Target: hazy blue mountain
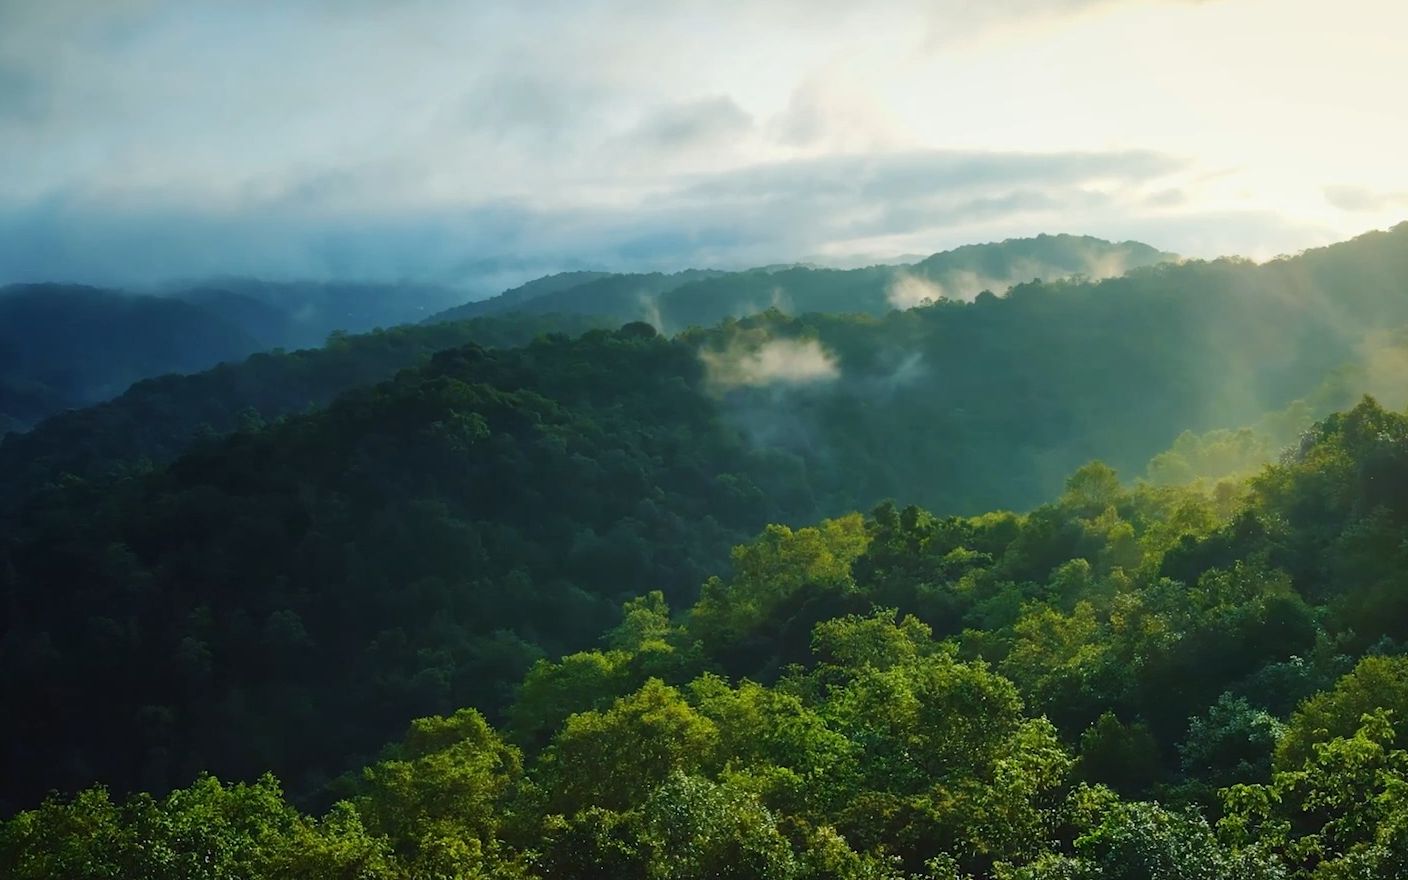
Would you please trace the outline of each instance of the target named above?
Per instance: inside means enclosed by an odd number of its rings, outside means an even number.
[[[466,304],[430,317],[431,321],[511,311],[607,316],[622,321],[645,320],[666,333],[690,326],[706,326],[728,317],[741,317],[774,308],[789,314],[813,312],[880,314],[942,299],[969,301],[984,289],[1001,294],[1013,285],[1038,279],[1053,280],[1079,276],[1099,280],[1178,257],[1138,242],[1114,243],[1087,236],[1043,235],[1032,238],[966,246],[906,262],[886,261],[850,270],[806,264],[778,264],[737,272],[691,270],[672,274],[572,272],[543,277],[487,300]]]
[[[533,280],[495,296],[456,306],[437,313],[426,319],[430,322],[457,320],[519,309],[531,301],[541,297],[578,287],[608,276],[613,273],[593,271],[569,271],[546,276]]]
[[[117,291],[81,286],[34,284],[0,288],[0,427],[21,427],[58,410],[90,404],[119,394],[135,380],[162,373],[198,371],[224,360],[244,357],[262,347],[261,342],[238,324],[199,305],[165,297],[130,295]]]
[[[339,331],[352,333],[416,322],[462,299],[462,293],[452,288],[425,284],[292,281],[274,282],[245,278],[216,279],[170,292],[176,298],[198,303],[247,328],[265,343],[264,347],[305,347],[321,344],[330,333]]]
[[[513,312],[536,314],[577,314],[607,316],[622,321],[652,319],[654,306],[662,295],[681,286],[707,279],[723,277],[729,273],[711,270],[685,270],[674,273],[622,273],[568,272],[541,278],[489,299],[460,306],[432,316],[429,321],[451,320],[474,315]]]

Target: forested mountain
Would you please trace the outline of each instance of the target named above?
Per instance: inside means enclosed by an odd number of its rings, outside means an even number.
[[[936,304],[876,318],[768,313],[667,339],[642,323],[574,338],[549,334],[520,349],[450,348],[390,381],[348,392],[328,407],[266,423],[235,408],[245,378],[285,412],[353,377],[354,366],[412,357],[429,337],[523,326],[498,317],[347,340],[317,355],[272,358],[174,383],[180,425],[192,398],[208,398],[231,438],[210,437],[166,467],[90,469],[88,479],[57,480],[67,444],[108,443],[93,428],[121,437],[94,458],[117,463],[145,406],[162,400],[163,382],[137,387],[127,401],[4,446],[56,484],[13,511],[3,548],[5,700],[34,721],[3,733],[7,785],[18,803],[55,784],[68,788],[99,778],[119,788],[172,786],[202,768],[241,776],[268,766],[303,793],[377,746],[404,717],[471,703],[494,714],[528,662],[587,643],[625,595],[661,588],[676,603],[724,560],[729,546],[771,520],[796,524],[893,497],[953,514],[1033,506],[1059,489],[1063,476],[1094,455],[1137,474],[1185,430],[1237,425],[1296,401],[1290,421],[1375,387],[1395,351],[1387,341],[1363,352],[1369,326],[1408,320],[1402,228],[1264,267],[1233,261],[1156,267],[1108,281],[1019,284],[1008,296]],[[1294,280],[1305,303],[1321,297],[1332,312],[1272,310]],[[96,709],[119,721],[95,730],[79,720]],[[347,720],[332,736],[312,722],[328,713]],[[1276,339],[1315,339],[1303,349],[1275,345]]]
[[[11,510],[44,485],[68,478],[95,479],[169,461],[199,438],[210,439],[328,403],[341,392],[387,379],[402,369],[418,365],[435,352],[473,342],[488,347],[520,346],[545,333],[579,334],[600,325],[600,320],[586,316],[510,315],[428,325],[407,325],[363,335],[335,334],[323,347],[286,352],[264,352],[190,375],[173,374],[142,380],[111,401],[52,416],[27,432],[0,436],[0,513]]]
[[[443,286],[409,283],[274,282],[245,278],[212,279],[193,286],[171,289],[169,296],[198,305],[240,326],[260,341],[263,348],[302,348],[319,345],[333,332],[360,333],[419,321],[461,298],[459,291]]]
[[[1044,235],[1034,238],[967,246],[933,255],[911,265],[888,265],[846,270],[797,267],[737,273],[680,287],[661,296],[658,306],[658,326],[670,329],[709,325],[726,318],[746,316],[771,307],[790,314],[825,313],[883,315],[890,311],[943,300],[968,302],[984,291],[1002,295],[1013,285],[1040,280],[1054,281],[1071,278],[1095,281],[1177,258],[1137,242],[1112,243],[1088,236]]]
[[[690,336],[714,348],[713,362],[741,362],[757,375],[723,390],[729,416],[756,441],[827,459],[853,462],[856,455],[872,461],[861,470],[874,485],[847,489],[840,506],[894,494],[952,511],[1032,504],[1049,495],[1067,471],[1093,453],[1137,469],[1183,430],[1204,431],[1248,424],[1298,398],[1315,397],[1298,426],[1367,390],[1392,398],[1404,350],[1387,330],[1403,319],[1408,226],[1263,266],[1231,260],[1164,266],[1101,283],[1067,282],[1019,285],[1012,297],[982,298],[968,305],[952,302],[873,320],[832,315],[785,318],[778,314]],[[341,390],[387,377],[432,351],[473,340],[488,346],[520,344],[543,332],[577,333],[610,320],[602,316],[507,315],[451,330],[406,327],[364,338],[344,337],[326,350],[262,356],[193,377],[164,377],[104,406],[62,416],[26,435],[0,442],[0,492],[12,506],[30,490],[69,473],[92,478],[141,458],[163,463],[182,449],[203,424],[219,435],[252,418],[270,420],[328,400]],[[823,355],[816,375],[763,376],[798,364],[765,338],[768,332],[821,342]],[[908,414],[908,423],[865,420],[847,426],[852,406]],[[993,472],[976,473],[969,452],[993,463]],[[983,451],[994,436],[1014,454]],[[908,466],[923,454],[918,486]],[[1148,418],[1129,417],[1126,406],[1146,408]],[[1085,447],[1086,438],[1107,435],[1095,449]],[[834,438],[841,426],[857,432]]]
[[[242,357],[260,348],[260,342],[240,325],[190,303],[156,297],[131,295],[89,287],[39,284],[0,287],[0,437],[7,428],[21,428],[58,410],[87,405],[117,394],[138,379],[165,372],[193,372],[224,360]]]
[[[1097,280],[1177,258],[1137,242],[1112,243],[1088,236],[1044,235],[1034,238],[966,246],[936,254],[913,263],[844,270],[785,265],[742,272],[689,271],[672,274],[563,273],[534,281],[494,298],[461,306],[432,317],[432,321],[511,311],[600,315],[623,321],[645,320],[665,332],[677,332],[691,326],[708,326],[730,317],[742,317],[772,308],[794,315],[814,312],[878,315],[942,299],[969,301],[985,289],[1000,294],[1015,284],[1041,279],[1054,280],[1077,276]]]
[[[1408,546],[1408,418],[1369,401],[1319,422],[1294,451],[1247,482],[1175,489],[1121,485],[1109,467],[1093,463],[1071,474],[1060,497],[1029,512],[955,517],[887,505],[802,528],[771,526],[732,553],[732,574],[706,580],[697,599],[674,616],[660,592],[629,600],[597,648],[534,664],[497,726],[471,708],[415,721],[402,741],[328,789],[338,802],[318,817],[289,805],[274,778],[227,785],[207,776],[167,796],[114,799],[102,788],[51,800],[0,825],[0,873],[17,878],[124,876],[657,878],[745,877],[772,880],[1211,878],[1266,880],[1401,876],[1408,865],[1408,755],[1402,744],[1408,709],[1404,548]],[[637,329],[593,337],[602,358],[677,357],[675,347]],[[372,412],[385,391],[329,410],[343,420]],[[339,713],[308,720],[334,738],[350,719]],[[493,435],[466,423],[457,436],[493,444]],[[452,370],[472,370],[478,356],[461,355]]]
[[[810,515],[812,508],[794,464],[751,449],[721,422],[703,388],[706,371],[690,345],[660,338],[645,324],[616,332],[549,338],[520,350],[451,349],[388,382],[349,393],[327,408],[197,447],[164,469],[97,484],[76,482],[36,497],[13,518],[2,553],[4,702],[31,722],[2,731],[6,800],[96,778],[120,787],[166,787],[204,767],[241,774],[276,766],[303,788],[376,746],[408,715],[469,701],[492,708],[533,658],[589,642],[624,596],[661,586],[683,598],[741,537],[770,519]],[[347,721],[333,737],[314,722],[333,714]],[[80,721],[92,712],[111,720],[99,730]]]
[[[649,321],[655,314],[657,303],[662,295],[681,286],[705,279],[725,276],[729,273],[707,270],[687,270],[675,273],[629,273],[571,272],[556,274],[532,281],[492,298],[469,303],[432,315],[427,321],[459,320],[468,317],[511,312],[533,314],[573,314],[606,317],[622,322],[637,320]]]
[[[193,372],[260,351],[319,347],[333,331],[352,333],[422,321],[436,323],[492,315],[560,315],[621,323],[639,319],[671,331],[747,315],[775,305],[790,313],[814,311],[878,314],[946,296],[962,300],[987,287],[999,291],[1024,280],[1081,275],[1099,278],[1172,257],[1133,241],[1118,245],[1091,238],[1062,235],[972,246],[937,254],[913,265],[844,271],[789,267],[738,273],[694,269],[675,273],[623,274],[583,271],[561,273],[531,281],[496,297],[445,309],[460,296],[451,289],[432,285],[319,282],[270,282],[241,278],[217,279],[170,289],[160,296],[60,285],[16,285],[0,290],[0,433],[26,428],[54,413],[114,398],[135,381],[164,374]],[[580,320],[563,325],[569,330],[583,326]]]
[[[603,315],[502,314],[333,339],[323,350],[259,355],[200,374],[144,381],[110,404],[62,415],[1,444],[0,703],[24,723],[0,726],[0,811],[29,808],[50,789],[177,792],[116,807],[99,793],[14,819],[0,835],[0,874],[64,873],[70,857],[149,874],[144,852],[180,852],[189,842],[147,839],[213,811],[277,834],[226,854],[247,872],[319,871],[345,857],[374,876],[474,875],[657,876],[665,852],[728,860],[764,848],[749,876],[884,876],[948,868],[1022,877],[1100,877],[1098,865],[1195,850],[1214,876],[1280,861],[1297,870],[1342,857],[1380,870],[1398,812],[1356,818],[1359,836],[1302,822],[1281,834],[1277,810],[1304,794],[1287,774],[1332,774],[1309,743],[1330,730],[1330,749],[1380,749],[1390,769],[1401,759],[1381,726],[1345,721],[1296,721],[1301,699],[1354,700],[1365,687],[1347,674],[1402,675],[1375,657],[1398,655],[1397,569],[1404,533],[1405,419],[1370,402],[1301,430],[1368,391],[1399,407],[1407,352],[1392,328],[1408,326],[1408,225],[1263,265],[1237,260],[1154,265],[1113,279],[1021,283],[1008,292],[869,315],[763,313],[665,337],[647,323],[589,330]],[[303,809],[350,797],[323,821],[300,816],[273,787],[179,789],[203,771],[245,781],[273,770]],[[479,710],[421,723],[359,781],[341,774],[372,757],[411,716]],[[1293,452],[1251,482],[1180,487],[1196,477],[1238,477],[1290,445]],[[471,793],[475,820],[444,799],[447,786]],[[1130,489],[1092,456],[1152,482]],[[628,609],[601,652],[575,655],[612,625]],[[64,827],[98,830],[85,851]],[[688,843],[700,822],[723,836]]]
[[[191,373],[270,349],[320,346],[333,331],[359,332],[417,321],[458,296],[448,289],[422,285],[273,283],[244,279],[230,279],[155,295],[63,284],[20,284],[0,288],[0,432],[25,429],[53,413],[94,404],[117,396],[139,380],[166,374]],[[362,381],[384,378],[379,372]]]

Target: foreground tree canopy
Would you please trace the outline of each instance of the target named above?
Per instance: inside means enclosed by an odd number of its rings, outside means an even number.
[[[474,708],[416,720],[397,745],[294,805],[271,775],[228,784],[208,775],[168,794],[115,797],[102,787],[51,798],[0,825],[0,874],[7,877],[648,878],[1343,878],[1403,876],[1408,869],[1408,616],[1408,418],[1369,401],[1318,422],[1294,451],[1248,480],[1186,487],[1127,486],[1100,463],[1076,470],[1058,499],[1026,513],[947,517],[890,505],[801,527],[771,526],[732,552],[732,574],[705,580],[696,600],[672,614],[665,593],[647,591],[625,602],[596,648],[532,663],[495,724]],[[467,418],[426,434],[422,456],[454,443],[493,443],[500,423]],[[262,621],[266,640],[297,654],[299,639],[320,640],[291,613]],[[185,649],[193,696],[223,674],[210,643]],[[307,719],[309,739],[339,740],[343,719],[336,712]],[[352,419],[379,406],[376,394],[334,407],[329,418]],[[508,425],[522,406],[553,425],[551,407],[507,398],[501,402]],[[434,381],[418,393],[476,393]],[[634,343],[603,336],[601,356]],[[370,488],[396,477],[368,471]],[[317,459],[302,461],[316,487]]]

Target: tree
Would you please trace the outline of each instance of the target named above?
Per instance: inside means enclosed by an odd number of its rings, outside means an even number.
[[[647,794],[673,771],[693,772],[712,760],[718,739],[717,725],[688,705],[678,690],[652,678],[634,693],[617,700],[608,710],[582,712],[568,718],[545,757],[545,772],[551,793],[549,808],[553,812],[569,815],[593,805],[621,811],[641,802]]]

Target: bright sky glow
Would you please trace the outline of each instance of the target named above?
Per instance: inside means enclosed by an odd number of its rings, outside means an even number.
[[[207,0],[0,0],[0,281],[50,279],[133,285],[207,274],[426,279],[490,288],[551,269],[737,266],[807,258],[930,252],[957,244],[1051,231],[1138,239],[1185,254],[1270,256],[1342,238],[1408,218],[1407,4],[1382,0],[911,0],[877,5],[827,0],[729,0],[460,3],[447,0],[211,2]]]

